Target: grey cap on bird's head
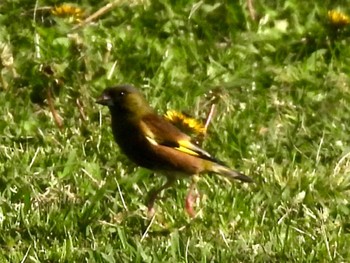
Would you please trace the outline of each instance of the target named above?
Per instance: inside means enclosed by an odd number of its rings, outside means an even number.
[[[123,85],[119,85],[112,87],[106,88],[102,93],[96,100],[96,103],[107,106],[111,106],[111,103],[113,103],[113,99],[119,96],[123,96],[130,93],[140,93],[136,88],[131,85],[127,84],[121,84]]]

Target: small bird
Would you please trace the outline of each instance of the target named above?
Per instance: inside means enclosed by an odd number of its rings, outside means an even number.
[[[163,117],[157,114],[147,101],[140,91],[131,85],[119,85],[114,87],[106,88],[101,95],[96,101],[96,103],[107,106],[110,110],[112,122],[112,131],[116,142],[127,157],[139,166],[158,172],[162,172],[167,178],[166,183],[161,187],[150,192],[148,196],[148,207],[149,211],[153,209],[154,203],[159,193],[163,190],[171,186],[177,179],[191,176],[206,172],[211,172],[222,175],[232,180],[240,180],[244,182],[253,182],[251,178],[239,172],[230,169],[222,162],[216,159],[206,151],[201,148],[191,141],[191,137],[184,133]]]

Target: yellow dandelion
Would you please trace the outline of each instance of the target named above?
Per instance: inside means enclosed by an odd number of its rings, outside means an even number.
[[[200,135],[204,135],[206,133],[206,129],[204,125],[199,121],[185,114],[172,110],[168,110],[164,117],[173,124],[181,130],[186,132],[186,131]]]
[[[345,26],[350,24],[350,17],[345,14],[342,12],[338,10],[329,10],[328,13],[328,18],[331,24],[337,26]]]
[[[66,17],[70,17],[74,19],[77,22],[81,21],[81,19],[83,15],[83,10],[80,8],[73,5],[67,4],[61,4],[63,5],[53,7],[51,10],[51,13],[56,16],[65,18]]]

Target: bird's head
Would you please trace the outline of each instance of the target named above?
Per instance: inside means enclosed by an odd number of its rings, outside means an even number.
[[[108,106],[111,111],[116,114],[129,115],[138,116],[152,112],[152,110],[148,103],[140,91],[130,85],[118,85],[118,86],[107,88],[104,90],[99,98],[97,98],[96,103],[103,105]]]

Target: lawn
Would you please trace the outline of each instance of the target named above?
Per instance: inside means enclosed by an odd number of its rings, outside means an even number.
[[[350,28],[350,11],[347,1],[270,1],[266,0],[214,1],[173,1],[169,0],[143,1],[104,1],[82,0],[62,6],[63,2],[45,0],[39,1],[5,0],[0,3],[0,106],[0,262],[346,262],[350,261]],[[94,103],[105,87],[129,82],[139,88],[160,115],[171,109],[185,113],[201,121],[208,115],[211,91],[219,95],[216,112],[202,146],[228,165],[254,178],[254,184],[232,183],[216,175],[202,175],[197,186],[199,196],[195,205],[196,215],[193,219],[186,215],[184,201],[191,180],[181,180],[172,188],[162,193],[162,198],[156,202],[156,215],[148,217],[146,202],[147,192],[165,182],[163,176],[135,166],[120,151],[113,139],[108,109]]]

